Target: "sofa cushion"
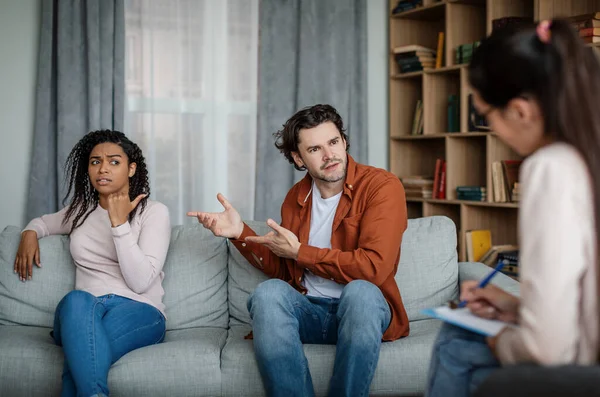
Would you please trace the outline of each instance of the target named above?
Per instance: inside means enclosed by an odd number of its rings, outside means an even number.
[[[55,308],[64,295],[73,289],[75,272],[73,262],[69,252],[69,239],[65,236],[52,236],[39,240],[41,268],[34,266],[32,279],[22,283],[13,271],[15,257],[21,238],[20,229],[14,226],[7,226],[0,235],[0,325],[26,325],[46,327],[53,327]]]
[[[250,294],[260,282],[267,280],[268,278],[264,273],[253,266],[241,255],[235,246],[228,241],[229,254],[228,261],[229,281],[228,279],[229,307],[229,313],[230,317],[229,322],[230,326],[250,324],[251,320],[247,308],[247,300]],[[253,221],[245,221],[247,225],[260,235],[268,233],[271,229],[267,226],[265,222]]]
[[[400,262],[395,277],[410,321],[428,318],[419,311],[425,308],[439,306],[458,296],[458,271],[456,241],[456,229],[452,220],[443,216],[435,216],[409,220],[407,229],[403,237]],[[250,319],[246,304],[249,295],[259,283],[267,279],[264,273],[249,264],[233,245],[229,243],[229,279],[228,283],[229,297],[230,325],[250,324]],[[270,229],[264,222],[246,221],[248,225],[260,235],[267,233]]]
[[[221,351],[225,343],[227,335],[227,330],[220,328],[213,328],[203,327],[167,332],[163,343],[132,351],[123,357],[112,366],[109,375],[110,396],[166,396],[173,395],[178,397],[217,396],[221,395]]]
[[[109,388],[112,396],[161,395],[194,396],[210,396],[221,395],[220,353],[226,341],[227,331],[221,328],[197,328],[167,332],[163,343],[135,350],[125,355],[112,366],[109,373]],[[47,328],[23,326],[0,326],[0,388],[2,395],[14,397],[29,396],[60,396],[63,361],[62,349],[54,344]]]
[[[225,239],[216,237],[208,230],[198,224],[187,226],[176,226],[172,228],[170,245],[164,268],[165,276],[163,283],[165,293],[163,300],[167,317],[167,330],[195,327],[215,327],[228,328],[227,283],[227,245]]]
[[[211,232],[196,224],[189,226],[176,226],[172,228],[170,245],[164,268],[165,278],[163,282],[165,293],[163,300],[167,317],[167,329],[171,330],[202,326],[228,328],[227,284],[227,247],[225,239],[214,237]],[[17,275],[13,273],[13,263],[20,240],[20,229],[10,225],[0,235],[0,324],[15,324],[52,327],[55,308],[62,297],[74,288],[75,267],[69,252],[69,238],[65,236],[50,236],[39,240],[42,269],[34,268],[32,279],[24,283],[19,281]]]
[[[401,395],[422,393],[429,365],[432,348],[442,322],[437,320],[422,320],[411,323],[411,336],[391,342],[386,342],[382,344],[377,368],[370,389],[369,396]],[[222,396],[264,396],[265,392],[256,361],[252,341],[243,338],[251,329],[247,326],[235,326],[230,329],[221,358],[222,382]],[[333,369],[336,345],[327,345],[305,344],[303,348],[307,358],[316,396],[326,396]]]

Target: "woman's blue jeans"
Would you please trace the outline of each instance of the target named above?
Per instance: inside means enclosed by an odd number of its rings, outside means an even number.
[[[433,348],[426,391],[425,396],[430,397],[469,397],[477,388],[491,373],[499,368],[500,364],[488,346],[484,336],[472,332],[444,322]]]
[[[110,366],[127,353],[135,349],[162,342],[165,334],[165,319],[161,312],[151,305],[112,294],[96,297],[84,291],[75,290],[67,294],[57,306],[52,335],[57,345],[62,346],[65,358],[62,379],[63,388],[61,396],[66,397],[79,396],[86,397],[109,394],[107,383]]]

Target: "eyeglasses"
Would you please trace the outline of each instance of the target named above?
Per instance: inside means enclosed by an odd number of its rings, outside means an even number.
[[[469,126],[469,130],[473,130],[478,131],[482,130],[487,131],[491,131],[491,128],[487,125],[487,121],[485,116],[480,114],[474,110],[470,112],[470,121],[471,125]]]
[[[478,112],[474,106],[470,102],[469,111],[469,116],[470,120],[469,131],[491,131],[491,128],[488,126],[486,117],[493,109],[492,105],[482,114]],[[469,102],[473,101],[471,95],[469,95]]]

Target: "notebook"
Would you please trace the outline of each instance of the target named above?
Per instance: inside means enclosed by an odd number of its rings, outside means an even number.
[[[506,327],[516,327],[515,324],[505,322],[497,320],[490,320],[479,317],[471,313],[470,309],[464,308],[452,309],[446,306],[441,307],[426,309],[421,312],[431,317],[440,319],[444,321],[479,334],[486,336],[496,336],[500,331]]]

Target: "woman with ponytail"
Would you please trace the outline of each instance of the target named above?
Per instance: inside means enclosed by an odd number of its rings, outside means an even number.
[[[430,396],[468,396],[494,371],[503,365],[530,363],[546,366],[566,364],[591,365],[597,362],[599,344],[598,257],[600,214],[600,124],[600,64],[592,49],[588,49],[568,21],[557,19],[526,28],[507,28],[493,32],[476,51],[469,67],[469,82],[473,92],[475,108],[488,122],[499,138],[524,158],[520,178],[522,192],[519,216],[520,274],[521,290],[519,298],[491,285],[478,289],[476,280],[461,284],[461,296],[475,315],[514,323],[519,327],[507,327],[496,336],[487,338],[444,323],[434,347],[426,393]]]

